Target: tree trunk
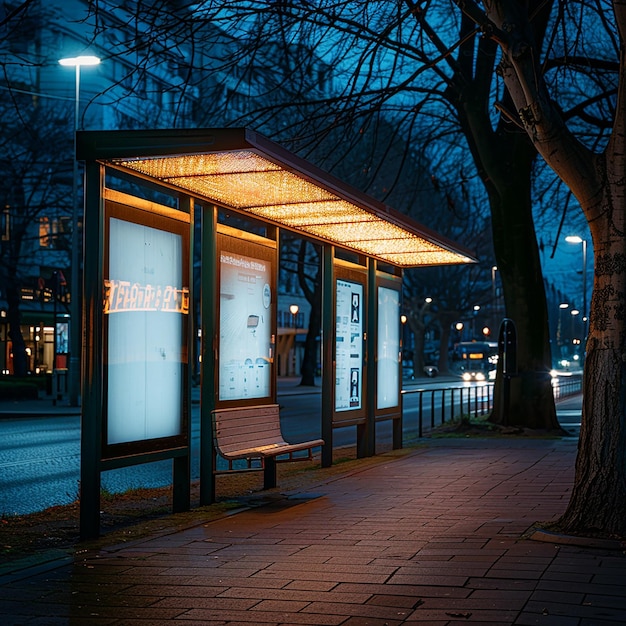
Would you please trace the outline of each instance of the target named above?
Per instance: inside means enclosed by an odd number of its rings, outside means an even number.
[[[507,407],[495,406],[491,418],[494,422],[542,430],[559,430],[550,377],[551,361],[547,304],[537,241],[532,214],[531,181],[532,166],[536,152],[525,133],[501,125],[488,141],[478,136],[483,128],[484,121],[476,103],[466,102],[464,109],[464,125],[472,147],[481,177],[489,195],[495,256],[502,283],[506,314],[515,323],[517,331],[517,376],[511,380],[510,401]],[[494,397],[496,403],[501,402],[503,379],[497,376]]]
[[[300,385],[305,386],[314,386],[317,367],[317,357],[318,355],[317,342],[320,332],[321,322],[321,312],[318,299],[318,303],[312,303],[309,320],[309,326],[306,337],[303,357],[301,365],[301,378]]]
[[[298,251],[298,278],[300,286],[311,307],[310,311],[309,322],[301,368],[301,377],[300,386],[314,386],[318,355],[317,340],[320,333],[322,312],[321,307],[322,295],[321,272],[319,250],[317,256],[318,261],[316,274],[312,281],[314,286],[310,287],[311,279],[305,271],[308,246],[307,241],[303,239],[300,243]]]
[[[459,80],[458,98],[454,102],[472,156],[489,197],[495,255],[502,282],[506,314],[516,324],[518,341],[517,358],[518,374],[511,382],[510,405],[503,411],[498,405],[491,416],[493,420],[503,424],[546,430],[559,430],[550,377],[551,361],[547,304],[533,219],[531,194],[533,161],[536,157],[536,150],[526,133],[501,117],[494,131],[488,111],[490,77],[496,60],[496,44],[487,38],[480,39],[478,53],[469,37],[466,43],[471,48],[463,48],[459,62],[466,80]],[[502,376],[497,376],[494,397],[499,403],[503,383]],[[504,106],[511,103],[505,93]],[[468,23],[464,22],[467,33],[471,30]],[[475,53],[475,67],[470,63]]]
[[[587,172],[579,166],[578,176],[563,177],[577,195],[591,231],[595,260],[593,294],[591,303],[584,375],[582,419],[574,486],[568,508],[558,524],[566,531],[573,533],[598,533],[626,538],[626,310],[624,301],[626,296],[626,200],[624,182],[626,166],[626,52],[623,47],[626,36],[626,5],[614,1],[615,16],[621,37],[619,90],[612,136],[603,155],[590,159],[596,176],[584,176]]]
[[[547,305],[538,249],[531,208],[530,191],[530,166],[532,155],[526,155],[527,168],[520,164],[525,160],[519,157],[519,151],[511,151],[510,156],[510,175],[507,181],[495,181],[499,193],[491,199],[492,218],[497,265],[500,272],[507,315],[515,325],[517,333],[517,373],[510,381],[510,402],[507,407],[499,405],[503,399],[502,388],[504,381],[502,376],[497,376],[492,421],[509,426],[520,426],[541,430],[559,430],[550,376],[551,362]],[[531,147],[520,148],[526,153]]]
[[[626,240],[623,233],[626,225],[623,181],[613,177],[620,172],[609,173],[600,216],[590,221],[595,254],[594,285],[590,311],[590,322],[585,361],[582,418],[574,487],[567,510],[557,525],[562,529],[573,534],[599,534],[626,537],[626,336],[624,299],[626,294]],[[624,171],[624,159],[620,157],[614,160],[621,161],[622,176]],[[597,215],[596,211],[587,210],[586,216]]]
[[[626,4],[614,1],[613,6],[620,37],[620,71],[618,95],[611,137],[603,154],[594,154],[573,136],[553,104],[539,68],[540,56],[529,33],[530,16],[521,14],[522,5],[513,0],[485,3],[495,29],[506,29],[507,35],[499,38],[503,54],[501,73],[528,135],[539,152],[575,195],[589,224],[595,255],[594,283],[584,373],[583,408],[574,486],[567,510],[555,526],[574,535],[588,533],[626,537],[626,312],[624,301],[626,294],[626,204],[624,182],[626,167],[626,53],[623,46],[626,35]]]
[[[453,322],[458,319],[458,312],[454,312],[453,314],[443,315],[440,318],[440,348],[438,364],[439,373],[444,374],[449,373],[449,347],[451,327]]]
[[[424,353],[425,341],[424,334],[425,330],[423,324],[409,318],[409,323],[414,340],[413,351],[413,368],[415,377],[422,376],[424,372],[424,367],[425,363],[424,358]]]

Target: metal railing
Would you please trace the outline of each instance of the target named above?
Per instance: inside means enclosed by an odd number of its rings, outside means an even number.
[[[431,429],[462,416],[472,416],[485,415],[490,411],[493,405],[493,383],[486,383],[478,385],[471,384],[463,387],[433,388],[423,389],[403,389],[401,393],[403,397],[403,410],[409,408],[404,397],[417,395],[417,409],[418,437],[422,437],[424,432],[424,420],[428,421]]]
[[[570,376],[561,377],[553,379],[553,391],[555,400],[578,394],[582,392],[583,379],[582,374],[575,374]]]
[[[493,401],[494,383],[490,382],[476,384],[470,384],[460,387],[402,389],[403,405],[403,412],[417,408],[417,419],[418,437],[423,437],[425,429],[433,429],[448,422],[461,418],[470,418],[488,414],[493,409]],[[582,392],[582,375],[573,375],[554,379],[552,383],[555,401]]]

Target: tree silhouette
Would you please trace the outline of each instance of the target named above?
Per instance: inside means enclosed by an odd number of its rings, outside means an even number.
[[[583,27],[583,17],[591,14],[595,24],[608,28],[616,55],[611,61],[619,60],[619,89],[615,81],[606,82],[599,87],[600,95],[596,101],[605,108],[590,108],[588,118],[596,110],[601,120],[608,111],[612,120],[610,134],[605,142],[591,140],[580,132],[583,126],[567,124],[561,106],[544,78],[541,51],[534,36],[535,6],[503,0],[484,4],[484,9],[472,2],[463,3],[463,8],[486,36],[496,43],[501,51],[499,70],[510,98],[508,111],[524,130],[535,148],[575,195],[589,224],[596,256],[589,333],[586,350],[583,411],[574,488],[567,509],[557,526],[568,532],[626,536],[626,438],[623,427],[626,410],[626,382],[623,365],[626,336],[626,318],[623,299],[626,292],[626,202],[624,192],[624,156],[626,148],[626,66],[624,48],[626,37],[626,8],[622,2],[612,2],[613,13],[596,13],[594,4],[580,3],[577,25]],[[588,80],[581,83],[587,107],[594,84]],[[576,52],[583,43],[578,37],[570,42],[571,50],[566,46],[564,52]],[[592,61],[587,60],[584,64],[586,72]]]

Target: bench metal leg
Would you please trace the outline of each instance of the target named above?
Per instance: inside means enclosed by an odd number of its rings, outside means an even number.
[[[357,458],[365,458],[373,455],[369,454],[367,436],[368,438],[368,434],[366,424],[359,424],[356,426],[357,432],[357,440],[356,444],[357,452]]]
[[[184,456],[173,459],[173,512],[177,513],[190,510],[190,491],[191,487],[190,482],[190,459],[188,454]]]
[[[403,448],[403,421],[402,416],[396,419],[392,419],[392,424],[393,442],[392,446],[394,450]]]
[[[277,474],[276,457],[268,457],[264,459],[264,489],[271,489],[276,487],[277,483]]]

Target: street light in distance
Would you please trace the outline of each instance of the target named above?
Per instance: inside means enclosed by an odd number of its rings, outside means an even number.
[[[291,315],[292,313],[293,319],[293,327],[296,328],[296,318],[297,314],[299,311],[299,306],[296,304],[291,304],[289,308]]]
[[[299,311],[299,306],[296,304],[292,304],[289,306],[289,310],[292,316],[293,338],[293,355],[292,359],[293,375],[296,376],[296,344],[297,322],[297,315]]]
[[[582,244],[582,277],[583,283],[582,287],[583,291],[583,304],[582,311],[583,333],[583,340],[586,344],[587,334],[587,323],[588,319],[587,304],[587,241],[576,234],[564,237],[566,242],[574,244]]]

